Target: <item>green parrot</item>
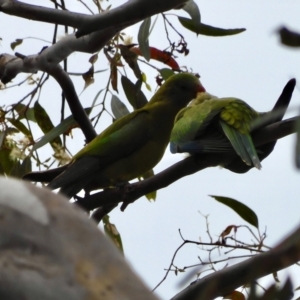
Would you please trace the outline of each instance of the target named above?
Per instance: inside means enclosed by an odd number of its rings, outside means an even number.
[[[22,179],[33,181],[50,182],[48,187],[52,189],[62,188],[59,191],[70,198],[77,194],[82,189],[88,192],[95,189],[103,188],[120,184],[141,176],[151,169],[160,161],[169,142],[171,132],[176,114],[200,93],[205,91],[198,78],[191,74],[186,73],[182,73],[171,76],[159,89],[148,103],[143,107],[117,120],[96,137],[74,156],[70,164],[56,169],[42,172],[35,172],[25,175]]]
[[[170,140],[170,149],[172,153],[182,152],[195,153],[214,153],[222,155],[226,158],[226,152],[230,157],[229,161],[232,159],[233,149],[247,166],[255,167],[261,169],[260,159],[251,137],[251,123],[262,115],[256,111],[243,101],[236,98],[219,98],[204,92],[199,95],[190,105],[179,112],[176,117]],[[224,168],[228,162],[225,158],[225,163]]]

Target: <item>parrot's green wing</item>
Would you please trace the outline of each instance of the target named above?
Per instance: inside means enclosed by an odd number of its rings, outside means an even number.
[[[49,182],[59,175],[67,169],[68,165],[64,165],[53,169],[52,169],[41,171],[31,172],[27,174],[24,175],[22,179],[24,180],[40,182]]]
[[[150,116],[147,110],[141,109],[125,116],[115,122],[96,137],[74,156],[75,161],[76,160],[84,156],[95,156],[104,158],[106,160],[114,161],[121,156],[126,156],[127,152],[131,153],[132,149],[136,149],[139,145],[147,142],[148,124]],[[128,144],[128,140],[135,141]]]
[[[257,152],[253,143],[250,131],[250,126],[252,121],[259,117],[259,113],[252,109],[248,104],[241,100],[236,98],[228,98],[229,102],[228,103],[221,112],[219,121],[225,134],[229,140],[232,146],[245,163],[250,166],[253,165],[257,168],[261,169],[260,161],[258,157]]]
[[[262,168],[250,134],[250,124],[254,119],[259,117],[259,114],[243,101],[236,98],[222,98],[218,99],[213,96],[210,99],[206,92],[202,97],[199,97],[192,102],[189,107],[184,109],[177,115],[171,136],[170,147],[172,153],[182,152],[195,153],[217,153],[232,152],[232,147],[247,165],[253,165],[259,169]]]
[[[231,149],[230,145],[226,140],[221,132],[215,131],[210,131],[210,134],[204,134],[207,130],[212,121],[222,110],[227,103],[227,101],[218,100],[212,99],[207,101],[205,97],[203,102],[197,103],[198,98],[193,101],[189,107],[185,108],[179,112],[175,120],[175,123],[171,134],[170,143],[170,149],[172,153],[183,152],[209,152],[215,149],[220,152],[223,144],[226,149]]]
[[[90,181],[92,180],[95,174],[99,172],[108,165],[116,161],[129,155],[133,152],[144,146],[148,142],[150,133],[148,124],[149,112],[142,110],[134,114],[129,114],[127,119],[122,118],[123,122],[116,123],[114,127],[110,127],[104,131],[74,156],[74,162],[70,164],[66,171],[57,177],[47,186],[53,189],[61,187],[65,189],[69,184],[73,186],[69,188],[79,191]],[[62,192],[67,195],[74,192],[67,193],[64,189]],[[128,140],[134,141],[128,144]]]
[[[250,134],[243,134],[234,128],[230,126],[226,123],[222,121],[220,121],[220,123],[226,136],[237,153],[247,165],[251,166],[253,164],[256,168],[261,169],[261,165],[254,145],[251,137]]]

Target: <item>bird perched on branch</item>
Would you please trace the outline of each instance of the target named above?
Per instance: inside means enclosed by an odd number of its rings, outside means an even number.
[[[172,153],[180,153],[185,152],[197,155],[201,160],[201,154],[212,154],[219,155],[221,162],[221,166],[237,173],[245,173],[253,167],[261,169],[261,161],[271,153],[277,141],[264,144],[256,148],[252,140],[251,134],[252,130],[256,130],[281,120],[282,119],[290,101],[295,84],[295,80],[291,79],[287,84],[272,111],[268,113],[258,113],[245,102],[236,98],[218,98],[207,93],[202,93],[187,107],[181,110],[176,117],[170,140],[170,149]]]
[[[35,172],[25,175],[23,179],[32,181],[47,182],[51,183],[47,186],[52,189],[62,188],[59,191],[70,198],[83,189],[87,191],[117,185],[141,176],[156,165],[161,159],[168,144],[171,132],[176,114],[192,100],[197,94],[205,91],[198,78],[191,74],[185,73],[181,73],[170,77],[159,89],[149,102],[143,107],[117,120],[89,143],[80,151],[74,156],[70,164],[56,169],[42,172]]]

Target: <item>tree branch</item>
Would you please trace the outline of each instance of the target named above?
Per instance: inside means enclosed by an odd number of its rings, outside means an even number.
[[[79,100],[71,81],[58,65],[62,61],[75,51],[93,53],[100,50],[114,35],[124,28],[137,22],[148,16],[170,9],[185,2],[185,0],[167,1],[159,1],[156,6],[151,2],[143,0],[129,1],[113,10],[101,14],[95,19],[106,24],[103,29],[98,31],[93,28],[93,33],[87,36],[80,38],[76,38],[74,34],[69,35],[65,37],[52,46],[45,49],[36,55],[31,55],[21,58],[7,54],[0,55],[0,78],[3,83],[7,83],[20,73],[35,73],[38,71],[45,71],[54,77],[59,83],[65,94],[73,115],[85,135],[87,142],[91,141],[96,135],[95,131]],[[26,4],[19,1],[14,1],[0,0],[0,11],[13,15],[45,22],[77,27],[87,23],[88,19],[92,20],[92,27],[95,17],[91,16]]]
[[[97,135],[97,134],[79,99],[76,92],[72,81],[69,76],[59,65],[54,66],[50,68],[51,69],[46,68],[46,72],[52,76],[58,83],[62,89],[68,103],[73,116],[79,125],[86,139],[87,143],[94,139]]]
[[[74,300],[91,299],[105,299],[158,300],[156,296],[152,294],[142,281],[130,268],[119,251],[87,215],[70,204],[67,199],[44,188],[38,188],[30,184],[0,176],[0,202],[1,220],[0,233],[1,237],[0,250],[0,299],[10,300],[25,299],[70,299]]]
[[[40,6],[23,3],[20,1],[0,0],[0,11],[7,14],[27,19],[32,20],[49,23],[62,25],[69,26],[76,28],[88,21],[91,16],[86,14],[76,13],[64,10],[60,10],[52,8],[48,8]]]
[[[182,5],[188,1],[186,0],[154,0],[150,1],[146,0],[129,0],[124,4],[118,7],[98,15],[91,16],[89,20],[85,24],[79,28],[75,36],[79,37],[93,32],[97,30],[103,30],[118,25],[122,25],[128,26],[136,23],[159,13],[167,11]]]
[[[153,15],[170,10],[174,8],[178,7],[187,2],[187,0],[166,0],[162,1],[158,0],[154,0],[150,1],[146,0],[131,0],[113,9],[109,10],[97,15],[89,15],[65,11],[28,4],[18,1],[0,0],[0,11],[12,15],[24,18],[43,22],[69,26],[79,29],[75,36],[80,37],[92,33],[96,31],[119,27],[125,28]]]
[[[257,279],[288,267],[296,263],[300,260],[300,226],[291,235],[273,249],[242,262],[213,273],[200,279],[193,283],[170,300],[182,300],[213,299],[220,296],[224,296],[242,285],[247,284]]]

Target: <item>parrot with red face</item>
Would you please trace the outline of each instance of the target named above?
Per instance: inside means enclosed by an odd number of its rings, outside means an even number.
[[[161,159],[169,142],[170,136],[176,114],[200,93],[205,91],[198,78],[191,74],[187,73],[181,73],[169,77],[146,105],[117,120],[95,138],[73,157],[72,161],[68,165],[52,170],[40,172],[33,172],[24,176],[23,179],[33,181],[50,182],[48,187],[52,189],[60,188],[60,192],[70,198],[77,194],[82,189],[88,192],[95,189],[103,188],[117,185],[141,176],[154,167]]]
[[[261,161],[265,158],[273,151],[276,141],[271,142],[255,147],[251,135],[253,131],[281,120],[282,119],[290,101],[295,85],[295,79],[291,79],[287,84],[271,112],[265,113],[260,113],[251,108],[245,101],[235,98],[218,98],[208,93],[204,92],[191,102],[188,107],[182,109],[176,116],[170,140],[170,149],[172,153],[187,153],[198,156],[201,160],[201,155],[206,154],[219,156],[220,166],[236,173],[244,173],[255,167],[261,170]]]

